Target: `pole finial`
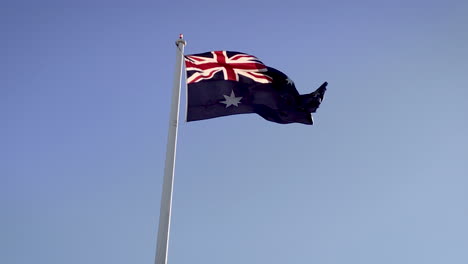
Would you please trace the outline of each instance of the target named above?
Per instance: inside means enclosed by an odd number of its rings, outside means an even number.
[[[182,33],[180,34],[179,35],[179,39],[176,40],[176,45],[179,46],[179,44],[185,45],[187,44],[185,40],[182,38],[184,37]]]

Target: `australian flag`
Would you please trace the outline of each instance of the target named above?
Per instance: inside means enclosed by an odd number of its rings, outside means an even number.
[[[187,73],[188,96],[187,121],[193,121],[213,118],[230,115],[250,113],[255,113],[270,121],[282,124],[292,123],[313,124],[311,113],[315,113],[322,101],[326,90],[327,82],[323,83],[317,90],[309,94],[300,95],[296,89],[294,82],[285,74],[273,68],[268,67],[255,57],[244,53],[229,51],[214,51],[184,56]]]

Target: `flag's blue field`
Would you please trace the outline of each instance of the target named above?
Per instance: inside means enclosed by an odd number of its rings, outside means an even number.
[[[267,65],[283,72],[292,80],[300,94],[310,93],[327,80],[327,92],[311,126],[268,122],[256,114],[236,115],[185,123],[186,92],[183,86],[182,94],[169,256],[169,264],[260,264],[308,263],[339,264],[468,264],[468,33],[468,1],[246,1],[44,1],[2,1],[0,7],[0,264],[102,264],[153,263],[154,259],[172,87],[176,55],[174,42],[182,32],[187,40],[186,54],[231,50],[254,55]]]

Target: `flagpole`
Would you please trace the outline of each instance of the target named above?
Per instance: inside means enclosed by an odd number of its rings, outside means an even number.
[[[181,33],[176,43],[177,47],[176,52],[176,62],[174,80],[173,84],[172,99],[170,115],[168,134],[165,165],[161,200],[159,221],[156,250],[155,264],[167,264],[170,225],[173,187],[174,177],[174,172],[176,152],[177,135],[179,115],[180,91],[182,77],[183,55],[186,42]]]

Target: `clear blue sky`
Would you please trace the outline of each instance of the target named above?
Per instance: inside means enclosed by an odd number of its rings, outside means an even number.
[[[302,94],[312,91],[324,81],[330,82],[325,100],[315,117],[315,126],[281,125],[265,121],[257,115],[241,115],[180,124],[169,258],[169,264],[201,263],[206,264],[292,263],[351,264],[468,264],[468,1],[211,1],[45,1],[1,1],[0,10],[0,263],[15,264],[153,263],[154,257],[172,84],[175,60],[175,39],[183,32],[187,41],[186,54],[225,49],[250,53],[290,76]]]

